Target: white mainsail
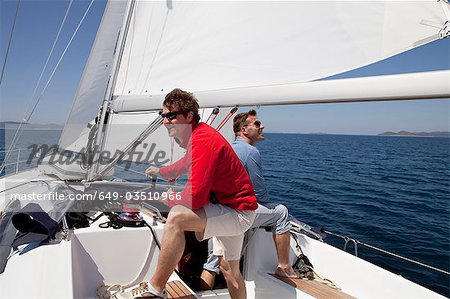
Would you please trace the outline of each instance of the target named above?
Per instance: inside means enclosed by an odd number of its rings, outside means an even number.
[[[258,86],[276,85],[316,80],[373,63],[413,48],[432,40],[441,30],[429,24],[444,25],[446,18],[442,3],[432,0],[428,1],[222,1],[201,1],[195,2],[173,1],[137,1],[114,94],[119,95],[153,95],[164,94],[176,87],[191,91],[206,91]]]
[[[340,96],[351,99],[385,99],[396,94],[383,89],[374,90],[371,94],[364,88],[347,93],[352,82],[341,82],[302,85],[308,82],[367,65],[443,37],[445,25],[449,23],[449,5],[447,1],[424,0],[420,1],[236,1],[138,1],[132,2],[110,1],[107,8],[70,115],[60,142],[60,148],[80,152],[86,146],[89,132],[85,126],[95,118],[98,105],[104,100],[108,83],[117,71],[110,104],[110,112],[101,149],[113,153],[124,148],[154,120],[165,94],[176,87],[194,92],[199,98],[201,107],[223,106],[218,119],[223,119],[233,105],[264,105],[302,103],[302,99],[310,98],[317,102],[329,102],[329,95],[320,93],[323,87],[346,91],[335,95],[333,100],[344,101]],[[434,84],[410,90],[409,94],[427,98],[436,95],[443,97],[449,94],[448,89],[437,88],[449,73],[427,75],[440,78]],[[162,129],[153,136],[165,153],[174,151],[169,141],[157,137],[166,134]],[[131,17],[122,48],[116,42],[130,12]],[[110,68],[114,53],[123,52],[116,71]],[[231,126],[229,122],[221,133],[231,136]],[[83,171],[76,170],[73,178],[82,176]],[[378,85],[387,86],[381,78]],[[174,153],[174,158],[181,156],[182,152]],[[404,82],[410,79],[396,78]],[[366,86],[377,86],[368,82]],[[125,13],[130,6],[132,11]]]
[[[420,1],[262,1],[136,1],[113,96],[123,101],[140,99],[152,103],[153,108],[160,105],[162,96],[175,87],[199,93],[204,92],[220,96],[222,90],[280,85],[316,80],[373,63],[436,39],[449,18],[447,1],[424,0]],[[121,1],[110,1],[70,116],[59,146],[66,148],[78,138],[88,122],[95,117],[97,104],[101,103],[110,71],[108,67],[114,47],[113,41],[124,20],[125,3]],[[105,59],[93,59],[101,53]],[[143,117],[144,124],[152,121]],[[212,104],[216,99],[207,99]],[[241,94],[232,93],[235,98]]]

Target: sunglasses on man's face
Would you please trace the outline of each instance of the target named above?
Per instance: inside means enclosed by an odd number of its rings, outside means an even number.
[[[259,129],[261,126],[261,121],[257,120],[252,123],[248,124],[243,127],[245,127],[249,126],[253,124],[255,127]]]
[[[253,125],[254,124],[256,128],[260,128],[261,126],[261,121],[258,120],[254,121]]]
[[[164,113],[161,111],[160,110],[159,114],[163,119],[166,118],[171,121],[172,120],[174,120],[176,118],[178,114],[182,114],[184,112],[178,111],[174,111],[166,113]]]

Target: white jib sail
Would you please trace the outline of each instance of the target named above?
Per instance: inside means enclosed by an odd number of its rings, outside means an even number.
[[[60,141],[60,147],[67,150],[81,134],[88,134],[89,130],[86,127],[89,122],[93,121],[103,100],[111,71],[111,67],[119,32],[123,23],[123,19],[126,11],[127,5],[127,1],[109,1],[106,7],[103,18],[87,63],[73,103],[71,111],[63,131]],[[75,148],[70,149],[78,152],[80,146],[86,146],[78,143]]]

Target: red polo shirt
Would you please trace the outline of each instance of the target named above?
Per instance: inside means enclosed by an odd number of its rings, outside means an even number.
[[[210,126],[206,124],[193,122],[192,134],[190,129],[186,129],[185,137],[180,145],[187,150],[186,155],[172,165],[160,168],[160,175],[166,178],[175,178],[187,172],[188,176],[188,180],[181,194],[181,200],[168,200],[170,206],[180,204],[195,210],[201,208],[210,202],[211,191],[219,203],[230,207],[237,210],[256,210],[257,206],[257,202],[252,183],[242,163],[237,156],[230,145],[220,133]]]

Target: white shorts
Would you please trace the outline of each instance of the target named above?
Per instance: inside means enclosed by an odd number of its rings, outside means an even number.
[[[241,256],[242,245],[244,237],[244,233],[251,227],[255,217],[255,211],[251,210],[236,210],[220,204],[210,204],[204,206],[207,219],[207,221],[203,237],[202,239],[205,240],[213,237],[213,255],[222,256],[227,260],[239,260]]]

